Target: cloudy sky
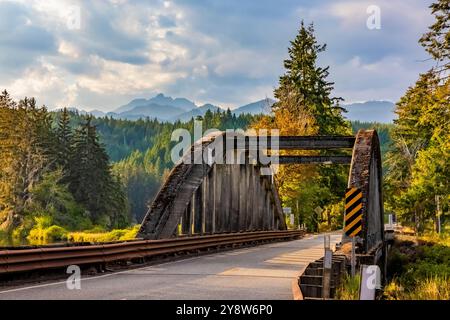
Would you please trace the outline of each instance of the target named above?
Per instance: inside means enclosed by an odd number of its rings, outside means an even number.
[[[419,73],[428,69],[427,55],[417,41],[433,20],[430,13],[428,0],[313,1],[299,0],[180,0],[176,1],[150,0],[113,0],[105,1],[38,0],[0,1],[0,88],[9,90],[13,97],[33,96],[48,107],[71,106],[87,109],[111,110],[134,98],[143,97],[148,98],[159,92],[176,97],[186,97],[198,103],[210,102],[226,107],[232,107],[272,96],[273,89],[282,73],[289,43],[295,36],[302,18],[307,23],[314,22],[318,39],[328,45],[327,51],[320,56],[320,64],[330,66],[331,80],[335,81],[335,95],[341,96],[349,102],[377,99],[397,100],[409,85],[414,83]],[[366,22],[373,12],[366,9],[372,5],[380,7],[381,29],[369,29]]]

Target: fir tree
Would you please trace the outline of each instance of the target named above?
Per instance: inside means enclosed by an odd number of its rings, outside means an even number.
[[[446,73],[450,68],[450,0],[439,0],[429,6],[431,7],[432,13],[435,17],[435,22],[429,27],[429,31],[423,35],[419,41],[420,43],[438,64],[433,70],[444,77],[449,77]]]
[[[111,189],[115,189],[111,175],[108,156],[104,148],[100,143],[97,135],[95,126],[91,125],[92,117],[88,117],[85,123],[77,129],[74,135],[69,167],[69,188],[76,200],[83,204],[88,211],[91,218],[95,223],[105,223],[110,225],[112,213],[107,210],[112,204],[111,200]]]
[[[289,58],[284,61],[286,71],[284,75],[280,77],[279,83],[279,87],[275,90],[274,94],[278,101],[273,107],[274,111],[283,111],[289,114],[293,117],[304,117],[306,113],[313,119],[314,123],[309,124],[317,127],[317,134],[323,135],[330,134],[342,134],[348,131],[348,126],[340,113],[344,110],[338,105],[342,98],[331,97],[334,83],[327,80],[329,73],[329,67],[323,67],[317,66],[317,62],[318,54],[326,50],[326,45],[318,44],[314,32],[313,24],[306,27],[302,21],[299,32],[288,50]]]
[[[72,130],[70,124],[70,118],[69,111],[65,107],[59,117],[56,130],[56,137],[57,141],[56,150],[56,165],[61,167],[64,170],[68,170],[69,160],[69,155],[71,154]]]

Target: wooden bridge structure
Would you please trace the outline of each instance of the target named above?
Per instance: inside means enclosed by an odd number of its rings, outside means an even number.
[[[215,132],[194,143],[170,173],[150,207],[142,222],[138,237],[146,239],[165,239],[174,237],[271,230],[287,230],[286,223],[272,170],[274,165],[304,164],[350,164],[348,186],[361,189],[363,194],[362,203],[363,220],[362,225],[362,235],[359,239],[361,253],[372,253],[383,247],[384,237],[381,160],[380,145],[377,133],[373,130],[360,130],[356,136],[245,136],[235,133]],[[334,152],[318,152],[319,155],[289,156],[272,154],[279,150],[329,150]],[[343,241],[349,241],[344,235]]]

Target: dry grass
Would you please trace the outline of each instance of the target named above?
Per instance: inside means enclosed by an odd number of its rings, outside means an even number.
[[[388,300],[450,300],[450,282],[449,278],[445,277],[441,277],[435,276],[423,280],[417,283],[417,285],[413,288],[407,289],[403,286],[396,280],[391,281],[385,288],[384,293],[384,298]]]

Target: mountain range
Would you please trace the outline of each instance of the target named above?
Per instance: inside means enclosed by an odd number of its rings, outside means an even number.
[[[169,122],[182,121],[188,121],[193,117],[202,116],[208,111],[224,110],[218,106],[207,103],[200,106],[185,98],[172,98],[161,93],[149,99],[141,98],[135,99],[111,112],[106,113],[98,110],[87,111],[78,110],[82,113],[88,113],[98,117],[106,116],[121,119],[135,120],[147,117]],[[394,111],[394,105],[391,101],[377,100],[342,105],[348,112],[344,115],[351,120],[357,120],[365,122],[375,122],[388,123],[392,122],[395,117]],[[236,115],[245,114],[269,114],[272,106],[275,100],[267,98],[231,109],[231,112]]]

